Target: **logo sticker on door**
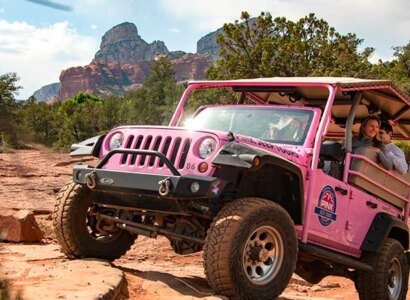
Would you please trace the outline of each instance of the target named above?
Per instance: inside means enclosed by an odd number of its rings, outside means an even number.
[[[335,192],[331,186],[325,186],[322,190],[319,197],[318,205],[314,208],[314,213],[318,215],[318,219],[322,226],[328,226],[334,221],[336,221],[336,196]]]

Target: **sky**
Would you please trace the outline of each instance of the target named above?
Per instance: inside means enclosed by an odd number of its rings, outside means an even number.
[[[205,35],[229,23],[240,19],[241,11],[248,11],[252,17],[259,16],[261,12],[268,12],[274,17],[280,16],[294,21],[313,12],[317,17],[325,20],[341,34],[354,33],[363,40],[362,46],[376,48],[372,61],[392,59],[394,51],[391,47],[407,45],[410,41],[410,0],[404,0],[32,0],[0,0],[0,74],[16,72],[20,78],[19,85],[23,87],[17,98],[26,99],[42,86],[59,81],[61,71],[70,67],[88,65],[98,50],[103,34],[111,28],[123,22],[132,22],[137,26],[139,35],[148,43],[161,39],[170,51],[181,50],[195,54],[197,41]],[[71,7],[70,11],[55,9],[32,2],[51,2]]]

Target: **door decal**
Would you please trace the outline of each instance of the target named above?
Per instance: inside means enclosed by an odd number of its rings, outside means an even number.
[[[336,221],[337,214],[336,213],[336,195],[334,190],[331,186],[327,185],[322,190],[319,197],[318,204],[314,209],[314,213],[318,215],[319,222],[323,226],[328,226],[334,221]]]

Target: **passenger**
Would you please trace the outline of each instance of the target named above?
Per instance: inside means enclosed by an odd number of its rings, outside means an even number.
[[[381,121],[380,121],[379,117],[375,116],[368,116],[362,123],[359,130],[359,134],[358,135],[353,137],[352,140],[352,152],[355,153],[358,148],[369,147],[371,147],[375,145],[375,140],[377,133],[378,133]]]
[[[275,140],[279,138],[279,129],[277,125],[278,124],[272,124],[272,122],[269,126],[269,139],[271,140]]]
[[[391,125],[386,122],[383,122],[378,133],[377,138],[382,144],[380,148],[382,150],[378,153],[378,157],[383,167],[387,170],[394,170],[403,175],[407,173],[408,167],[405,156],[402,150],[393,143],[392,144],[392,139],[393,129]]]

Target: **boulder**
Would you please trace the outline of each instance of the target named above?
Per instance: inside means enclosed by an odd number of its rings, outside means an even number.
[[[26,210],[20,210],[0,209],[0,241],[21,242],[39,242],[44,236],[43,232],[36,221],[33,212]]]

